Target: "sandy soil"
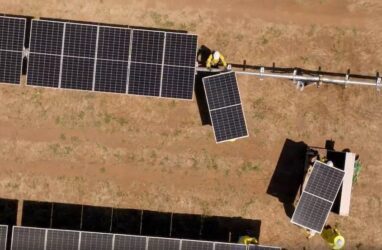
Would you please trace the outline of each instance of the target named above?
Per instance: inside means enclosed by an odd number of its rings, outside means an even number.
[[[345,219],[331,214],[329,222],[338,224],[347,241],[349,249],[382,249],[382,171],[382,133],[382,101],[379,91],[354,87],[345,89],[331,86],[297,92],[289,82],[273,80],[260,81],[251,77],[238,77],[250,134],[250,138],[231,143],[215,144],[211,126],[202,126],[196,101],[188,102],[105,94],[97,94],[0,85],[0,196],[6,198],[27,199],[180,212],[242,217],[262,220],[261,239],[262,244],[278,245],[291,249],[311,249],[326,248],[319,236],[307,241],[301,229],[291,224],[277,198],[267,195],[266,191],[285,140],[303,141],[310,145],[322,145],[325,140],[331,138],[337,142],[337,148],[350,148],[361,155],[364,165],[360,180],[353,190],[351,216]],[[200,43],[221,50],[231,62],[241,62],[244,58],[251,64],[270,64],[274,62],[279,66],[298,66],[315,70],[320,65],[326,70],[343,72],[349,68],[358,73],[373,74],[382,67],[382,15],[382,3],[377,0],[284,0],[190,1],[182,0],[140,1],[112,0],[108,1],[0,0],[1,12],[7,13],[158,27],[187,29],[198,34]]]

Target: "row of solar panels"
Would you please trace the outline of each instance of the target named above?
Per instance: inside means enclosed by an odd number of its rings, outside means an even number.
[[[345,174],[343,170],[331,166],[318,161],[316,161],[310,174],[307,178],[308,178],[302,194],[292,217],[291,222],[314,232],[321,233],[323,229],[327,219],[342,183]]]
[[[248,246],[240,244],[213,242],[167,238],[152,237],[128,235],[89,232],[38,228],[15,226],[12,231],[11,250],[263,250],[282,249],[278,247],[263,246],[255,245]],[[0,243],[5,247],[6,237],[6,226],[2,226]]]
[[[169,98],[192,99],[195,75],[195,66],[197,46],[197,36],[184,33],[145,30],[80,23],[43,20],[32,20],[29,41],[29,50],[25,53],[26,18],[0,17],[0,82],[19,84],[20,80],[23,58],[26,53],[28,57],[27,80],[27,85],[94,91],[125,93],[135,95],[153,96]]]

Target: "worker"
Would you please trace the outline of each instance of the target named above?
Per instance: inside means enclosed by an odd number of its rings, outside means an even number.
[[[337,228],[333,228],[329,225],[326,225],[324,229],[321,234],[322,238],[326,241],[331,248],[333,250],[337,250],[344,249],[345,244],[345,240],[343,236],[340,233]]]
[[[209,56],[206,63],[206,67],[209,69],[211,69],[211,67],[217,67],[220,65],[222,65],[225,69],[229,69],[230,67],[225,60],[224,56],[218,51],[213,51]]]
[[[243,236],[242,235],[239,239],[239,242],[238,243],[247,245],[252,244],[258,244],[258,242],[256,238],[255,237],[251,237],[247,235]]]

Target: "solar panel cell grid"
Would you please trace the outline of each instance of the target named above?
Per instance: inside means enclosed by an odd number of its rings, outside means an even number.
[[[114,245],[114,249],[112,250],[145,250],[146,248],[146,237],[131,236],[119,235],[115,235]]]
[[[46,245],[46,249],[44,250],[78,250],[79,240],[79,232],[74,231],[52,230],[48,230],[47,237]]]
[[[8,226],[4,225],[0,225],[0,250],[6,250],[7,236],[8,230]]]
[[[45,236],[46,230],[44,229],[32,228],[18,227],[14,227],[13,229],[12,242],[12,246],[11,250],[44,250],[45,242]]]
[[[225,108],[214,110],[210,112],[215,134],[216,140],[218,142],[220,142],[237,138],[248,136],[248,131],[247,133],[246,125],[243,112],[241,105],[238,105]]]
[[[64,57],[63,61],[62,72],[61,87],[64,88],[83,90],[92,90],[93,75],[94,67],[94,59],[81,58],[73,57]]]
[[[344,176],[344,172],[338,169],[331,167],[319,162],[315,162],[313,170],[309,178],[309,180],[305,188],[305,191],[323,198],[330,201],[334,201],[336,197],[339,188],[342,182]]]
[[[148,238],[148,250],[179,250],[180,242],[180,240],[173,239],[159,238]]]
[[[65,34],[64,55],[73,56],[85,57],[94,58],[95,54],[97,35],[97,26],[93,26],[78,24],[66,23]]]
[[[22,18],[0,17],[0,50],[3,50],[22,51],[24,46],[24,41],[25,31],[26,19]]]
[[[128,86],[128,93],[131,94],[151,96],[159,96],[160,88],[161,69],[161,65],[147,64],[131,63],[130,70],[130,74]]]
[[[64,23],[57,22],[53,22],[38,20],[32,20],[31,34],[30,49],[30,53],[41,53],[50,54],[61,55],[62,49],[63,38],[64,28]]]
[[[203,78],[204,85],[208,102],[209,108],[211,110],[232,105],[239,104],[241,103],[235,73],[233,72],[231,73],[227,73],[216,75],[217,76]]]
[[[180,67],[164,66],[163,72],[162,83],[162,87],[161,96],[164,97],[173,98],[192,99],[192,97],[194,82],[195,68]]]
[[[133,38],[131,56],[131,60],[134,62],[149,63],[162,64],[163,58],[164,36],[164,32],[158,32],[139,30],[133,30]]]
[[[128,66],[128,62],[113,61],[105,60],[97,60],[95,86],[96,91],[110,92],[121,93],[126,93],[127,76]]]
[[[112,249],[113,235],[111,234],[89,233],[91,232],[83,232],[82,231],[81,236],[80,250],[108,250]]]
[[[196,241],[186,240],[182,240],[181,249],[182,250],[213,250],[213,242],[208,242]]]
[[[4,51],[0,51],[0,82],[16,84],[20,83],[21,70],[22,66],[22,52]]]
[[[215,250],[246,250],[246,245],[238,244],[221,243],[215,243]]]
[[[313,230],[317,232],[321,232],[331,208],[332,203],[319,198],[307,193],[303,192],[302,196],[301,196],[297,207],[294,213],[292,218],[292,222]]]
[[[28,67],[27,82],[29,85],[40,86],[53,87],[57,88],[59,83],[60,71],[61,57],[53,55],[35,54],[30,54],[29,57]]]
[[[106,27],[99,27],[99,34],[98,49],[97,58],[104,59],[116,60],[129,61],[129,52],[130,38],[131,30],[129,29],[118,28]]]
[[[197,44],[197,36],[185,34],[167,33],[166,38],[165,57],[164,64],[169,65],[195,67],[196,56]]]

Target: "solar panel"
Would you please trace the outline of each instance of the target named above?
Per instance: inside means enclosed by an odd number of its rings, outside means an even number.
[[[11,250],[44,250],[45,243],[46,229],[33,228],[25,227],[13,227]]]
[[[0,250],[6,250],[7,237],[8,233],[8,226],[6,225],[0,225]]]
[[[20,52],[23,50],[24,44],[25,28],[26,24],[26,20],[25,18],[21,18],[11,17],[2,16],[1,18],[0,16],[0,50],[14,51],[18,51]]]
[[[66,23],[65,32],[64,55],[69,56],[75,56],[93,58],[95,57],[96,46],[97,36],[97,26],[91,25],[80,24]]]
[[[39,86],[52,87],[58,88],[60,75],[60,71],[61,57],[56,55],[37,54],[31,53],[29,56],[29,64],[27,77],[27,81],[29,85]]]
[[[321,162],[316,161],[313,166],[311,173],[292,217],[291,222],[315,232],[321,233],[328,216],[343,180],[344,174],[342,170],[335,168]]]
[[[147,63],[162,64],[163,60],[163,56],[164,40],[165,33],[163,32],[152,31],[140,30],[133,30],[132,48],[131,55],[131,61],[136,62]]]
[[[161,96],[164,97],[173,98],[188,99],[192,99],[193,90],[194,84],[195,72],[195,68],[183,67],[168,66],[164,66],[163,73],[162,81]]]
[[[146,237],[136,236],[118,235],[115,235],[114,244],[114,249],[112,250],[145,250],[146,248],[146,242],[147,238]]]
[[[181,250],[213,250],[214,244],[213,242],[198,241],[190,240],[182,240],[181,246]]]
[[[46,246],[45,250],[78,250],[80,233],[76,231],[56,230],[54,230],[48,229],[47,236]]]
[[[175,239],[161,238],[155,238],[149,237],[148,240],[148,246],[147,250],[179,250],[180,244],[180,240]]]
[[[248,248],[248,250],[281,250],[281,248],[279,247],[266,246],[258,245],[249,245]]]
[[[225,243],[215,243],[215,250],[246,250],[247,246],[242,244]]]
[[[20,82],[20,77],[22,73],[22,52],[6,51],[4,51],[0,50],[0,82],[6,83],[19,84]]]
[[[160,90],[161,66],[162,65],[135,63],[131,63],[130,68],[130,75],[128,85],[128,93],[130,94],[150,96],[159,96]]]
[[[320,162],[315,162],[313,170],[310,176],[306,186],[305,191],[323,198],[330,201],[334,201],[336,197],[344,176],[344,172],[336,168],[327,165]]]
[[[31,53],[41,53],[48,54],[61,55],[62,51],[62,46],[64,31],[64,23],[39,20],[32,20],[31,29],[30,44],[29,48]]]
[[[92,90],[93,77],[94,67],[94,59],[83,58],[75,57],[64,57],[63,60],[61,80],[61,87],[64,88],[83,90]]]
[[[221,142],[225,141],[244,137],[248,136],[245,120],[241,104],[229,107],[218,109],[210,111],[211,118],[214,129],[215,137],[217,142]]]
[[[81,232],[81,237],[80,250],[108,250],[112,249],[113,241],[113,235],[111,234],[96,233],[86,232]]]
[[[6,83],[19,84],[20,82],[20,77],[22,73],[22,67],[23,53],[25,35],[26,19],[22,18],[8,17],[2,16],[0,19],[0,82]]]
[[[129,61],[129,53],[131,30],[124,28],[104,27],[100,27],[99,32],[98,49],[97,58],[102,59],[116,60],[125,61]]]
[[[95,91],[111,92],[120,93],[126,93],[127,76],[128,66],[128,62],[117,61],[103,60],[97,60],[96,72],[95,85]]]
[[[181,66],[185,66],[194,68],[196,60],[197,42],[197,36],[193,35],[186,34],[170,33],[166,33],[166,44],[165,49],[166,53],[165,54],[164,64],[167,65]]]

